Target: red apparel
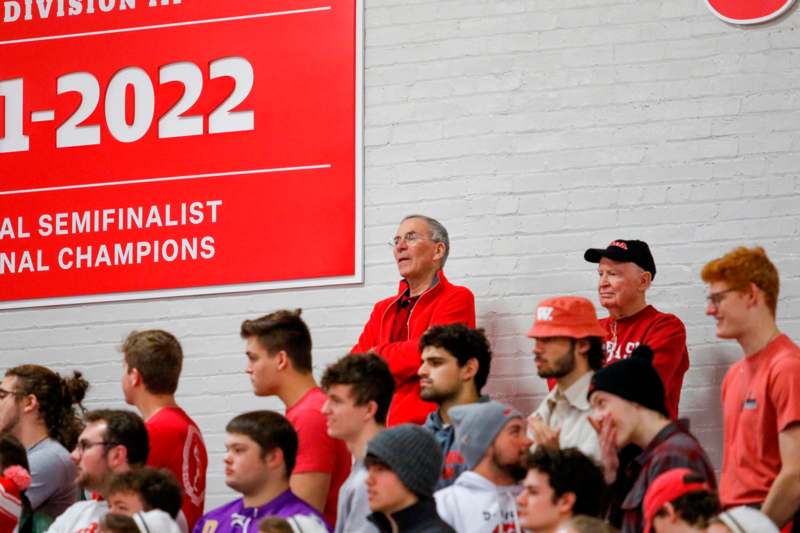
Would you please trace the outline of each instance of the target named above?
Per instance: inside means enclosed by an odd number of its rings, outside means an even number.
[[[420,337],[430,326],[462,323],[474,328],[476,323],[474,297],[469,289],[451,284],[440,269],[433,286],[420,295],[409,316],[407,341],[390,342],[395,316],[399,312],[397,303],[410,287],[404,279],[400,282],[397,295],[380,301],[374,306],[371,315],[351,353],[367,352],[372,350],[385,359],[395,379],[396,387],[387,419],[387,427],[409,422],[423,425],[428,414],[437,408],[436,404],[423,401],[420,397],[420,387],[417,373],[421,363],[421,356],[418,346]]]
[[[199,428],[189,416],[179,407],[166,407],[159,410],[145,422],[150,445],[150,450],[147,461],[147,465],[158,468],[166,468],[174,475],[180,486],[183,494],[182,512],[187,522],[190,532],[203,513],[206,484],[206,473],[208,465],[208,458],[204,442]]]
[[[800,348],[783,333],[761,350],[744,358],[733,365],[726,374],[722,386],[723,422],[723,459],[720,483],[720,500],[724,507],[762,503],[781,468],[778,434],[793,424],[800,422]]]
[[[309,473],[330,473],[330,484],[323,514],[326,521],[332,526],[336,523],[338,495],[341,486],[350,474],[352,459],[344,441],[330,437],[327,432],[327,422],[321,411],[322,406],[326,400],[326,396],[318,386],[310,390],[294,405],[286,411],[286,416],[298,434],[298,448],[295,465],[292,474]]]
[[[601,319],[600,323],[607,332],[605,340],[606,356],[606,365],[628,358],[636,347],[643,343],[651,348],[654,354],[653,365],[661,377],[665,390],[665,403],[670,416],[673,420],[677,420],[680,395],[684,375],[689,366],[689,358],[686,343],[686,330],[680,319],[674,315],[660,312],[649,305],[636,314],[618,320],[608,317]]]
[[[20,490],[13,481],[4,476],[0,476],[0,533],[10,533],[15,532],[22,512],[22,503],[20,497]]]

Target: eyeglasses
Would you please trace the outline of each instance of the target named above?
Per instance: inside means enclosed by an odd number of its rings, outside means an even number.
[[[423,240],[433,240],[423,236],[413,231],[410,232],[408,232],[402,236],[395,236],[393,240],[387,244],[393,248],[398,246],[403,240],[408,246],[412,246],[416,243]]]
[[[714,307],[718,307],[720,303],[724,300],[725,296],[729,293],[738,290],[736,289],[728,289],[726,290],[719,291],[715,293],[711,293],[706,296],[706,300],[708,304]]]
[[[107,441],[100,441],[94,442],[83,440],[79,440],[75,448],[75,449],[79,455],[83,455],[87,450],[95,446],[101,445],[105,446],[114,445],[115,443]]]
[[[10,391],[0,388],[0,400],[2,400],[6,398],[6,397],[10,395],[17,396],[24,396],[25,394],[18,391]]]

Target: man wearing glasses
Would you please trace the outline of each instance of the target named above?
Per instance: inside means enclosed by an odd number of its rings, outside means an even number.
[[[108,505],[103,499],[106,486],[112,474],[128,471],[132,466],[143,465],[146,461],[149,449],[147,432],[143,420],[137,415],[129,411],[115,410],[98,410],[88,412],[85,417],[86,425],[71,456],[77,467],[77,486],[93,493],[93,499],[78,502],[69,507],[48,529],[48,533],[62,533],[93,532],[98,530],[100,522],[108,511]]]
[[[457,323],[475,328],[475,312],[474,297],[470,289],[450,284],[442,270],[450,251],[448,232],[437,220],[421,215],[409,215],[403,219],[390,244],[401,279],[396,295],[380,301],[375,305],[352,353],[374,352],[386,360],[396,382],[396,389],[387,420],[388,426],[409,422],[422,424],[429,413],[436,408],[436,404],[423,401],[420,397],[420,384],[417,372],[421,364],[421,357],[418,345],[420,337],[430,326]]]
[[[778,272],[761,247],[751,249],[740,247],[708,263],[702,270],[702,278],[709,286],[707,314],[715,318],[717,337],[724,339],[735,339],[746,355],[728,370],[722,384],[723,424],[723,460],[720,479],[719,495],[723,507],[746,505],[759,507],[778,527],[785,527],[784,531],[800,532],[800,402],[800,348],[778,329],[775,318],[779,286]]]

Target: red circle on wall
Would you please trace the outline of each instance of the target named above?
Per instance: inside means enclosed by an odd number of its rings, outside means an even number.
[[[783,14],[794,2],[794,0],[706,0],[707,5],[713,13],[724,21],[735,24],[753,24],[765,22],[775,18]]]

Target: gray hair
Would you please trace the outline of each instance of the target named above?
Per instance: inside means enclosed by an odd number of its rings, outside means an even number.
[[[449,255],[450,248],[449,235],[447,229],[437,220],[427,216],[418,214],[412,214],[404,217],[401,221],[401,223],[410,219],[422,219],[427,223],[430,229],[431,233],[430,237],[432,241],[437,243],[442,242],[445,246],[445,250],[441,261],[440,268],[443,268]]]

